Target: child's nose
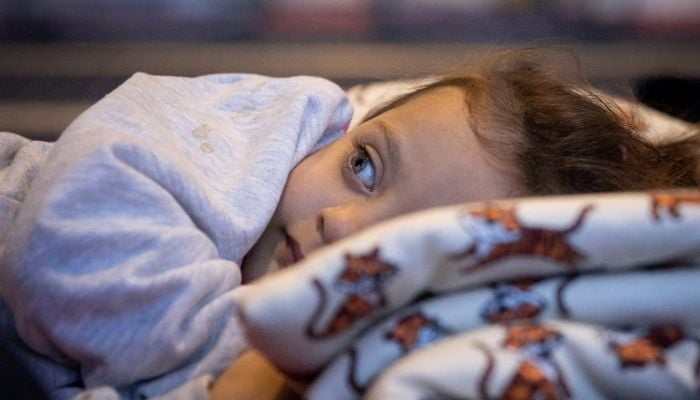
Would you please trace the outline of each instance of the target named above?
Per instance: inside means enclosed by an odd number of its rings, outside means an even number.
[[[317,228],[325,244],[329,244],[341,239],[363,228],[366,224],[350,209],[342,207],[330,207],[322,209],[317,218]]]

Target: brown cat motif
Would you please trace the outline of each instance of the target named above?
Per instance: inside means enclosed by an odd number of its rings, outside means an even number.
[[[661,211],[668,213],[671,217],[677,219],[681,217],[678,209],[680,204],[685,203],[700,204],[700,192],[688,192],[683,194],[663,193],[657,193],[652,195],[651,202],[651,211],[652,217],[655,221],[659,221],[661,218]]]
[[[464,269],[464,273],[480,269],[492,263],[508,257],[519,255],[541,257],[563,264],[569,268],[574,268],[576,264],[586,257],[569,243],[569,236],[580,228],[587,214],[593,209],[593,205],[586,205],[580,212],[578,216],[568,228],[558,230],[549,228],[523,226],[517,218],[514,207],[505,207],[501,208],[486,206],[485,208],[469,210],[463,221],[464,228],[475,238],[473,244],[464,251],[453,256],[456,259],[475,257],[476,263]]]
[[[502,346],[520,351],[529,358],[522,362],[500,398],[511,400],[544,398],[542,399],[554,399],[571,398],[568,388],[563,380],[561,372],[550,356],[552,351],[560,342],[562,337],[557,331],[543,326],[526,324],[509,326],[506,332],[506,337]]]
[[[518,366],[508,384],[498,398],[507,400],[542,399],[550,400],[559,399],[567,399],[571,397],[570,392],[565,382],[561,371],[550,356],[552,350],[561,342],[561,335],[556,331],[540,325],[512,325],[507,328],[503,347],[510,348],[521,352],[526,357]],[[487,357],[487,364],[479,386],[483,398],[491,398],[486,391],[491,374],[494,369],[493,355],[484,347],[482,348]]]
[[[494,297],[487,301],[483,306],[480,312],[481,317],[488,323],[504,323],[536,317],[546,306],[544,298],[534,290],[530,290],[531,285],[531,281],[519,281],[511,284],[501,283],[496,285],[494,289]]]
[[[343,331],[348,328],[359,319],[386,305],[386,300],[383,287],[387,280],[395,275],[399,271],[396,266],[381,261],[379,257],[379,249],[375,248],[372,252],[359,256],[345,255],[345,267],[333,285],[336,292],[346,296],[346,300],[335,314],[325,329],[318,330],[320,319],[328,302],[328,291],[318,279],[313,279],[313,284],[319,294],[319,303],[307,325],[306,332],[309,337],[316,339],[328,337]]]
[[[416,311],[401,318],[395,324],[391,331],[386,332],[384,336],[387,340],[394,341],[399,345],[405,354],[411,351],[427,345],[442,338],[447,331],[439,325],[438,320],[429,318],[420,311]],[[347,353],[349,361],[349,367],[347,373],[347,380],[348,386],[352,388],[359,397],[364,393],[367,387],[366,383],[362,383],[358,377],[358,352],[355,348],[351,348]]]
[[[524,324],[526,325],[513,325],[508,327],[506,333],[506,337],[503,343],[504,347],[520,350],[527,350],[528,354],[540,357],[548,357],[551,351],[558,343],[561,339],[561,335],[555,330],[539,325]]]
[[[536,363],[525,361],[519,365],[519,366],[512,379],[502,394],[499,398],[505,400],[513,400],[538,399],[553,400],[567,398],[571,396],[559,395],[561,389],[557,387]]]
[[[444,335],[444,331],[441,327],[436,319],[432,319],[423,314],[419,311],[403,317],[397,321],[393,329],[385,334],[385,339],[396,341],[405,353],[415,349],[425,346],[439,339]]]
[[[666,361],[664,350],[672,346],[686,338],[684,332],[675,326],[656,326],[651,328],[646,335],[622,344],[616,343],[610,343],[610,347],[619,359],[621,368],[634,367],[642,367],[654,363],[665,365]]]

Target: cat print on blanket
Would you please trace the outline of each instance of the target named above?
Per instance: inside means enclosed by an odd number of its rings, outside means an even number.
[[[386,340],[394,342],[398,344],[403,354],[406,354],[412,351],[430,344],[441,339],[449,333],[440,323],[437,319],[426,316],[423,312],[419,310],[408,314],[396,320],[391,329],[383,335]],[[352,388],[359,396],[366,391],[367,385],[360,382],[358,378],[359,367],[358,364],[358,352],[355,348],[351,348],[348,352],[349,364],[347,379],[348,386]]]
[[[635,338],[624,343],[611,342],[609,345],[619,360],[621,368],[635,367],[640,368],[652,364],[666,365],[666,357],[664,353],[665,350],[684,340],[686,336],[684,332],[676,326],[655,326],[650,328],[647,334],[643,336]]]
[[[656,221],[661,220],[661,215],[663,211],[674,219],[680,219],[679,205],[684,203],[691,204],[696,204],[700,205],[700,192],[694,191],[696,192],[664,193],[656,193],[651,196],[651,210],[652,218]]]
[[[329,302],[329,291],[320,280],[314,278],[312,282],[319,296],[319,302],[306,327],[306,333],[308,337],[315,339],[325,338],[340,333],[347,329],[358,320],[385,306],[387,302],[384,292],[384,286],[388,280],[397,274],[398,267],[380,260],[379,247],[364,255],[356,256],[346,254],[344,259],[345,265],[332,287],[333,292],[346,297],[342,305],[324,329],[317,328]]]
[[[571,398],[570,391],[565,381],[561,370],[551,356],[552,350],[560,344],[562,337],[560,333],[552,329],[538,325],[524,324],[526,325],[514,325],[506,327],[506,336],[502,346],[505,348],[520,352],[524,358],[516,369],[510,381],[500,395],[495,398],[509,400],[532,399],[543,399],[550,400]],[[479,385],[482,398],[494,398],[486,392],[495,366],[494,357],[486,346],[478,346],[485,354],[487,363]]]
[[[539,399],[553,400],[560,399],[567,399],[571,398],[563,381],[551,378],[545,368],[532,361],[524,361],[519,366],[512,379],[500,398],[506,400]]]
[[[465,230],[472,236],[474,242],[465,250],[451,257],[456,260],[467,258],[472,258],[476,261],[462,270],[466,273],[481,269],[495,262],[514,256],[529,256],[546,258],[563,265],[569,269],[574,269],[578,263],[586,258],[569,241],[569,236],[581,228],[586,217],[594,207],[590,204],[583,207],[574,221],[567,227],[563,229],[555,229],[543,227],[523,226],[516,214],[514,206],[496,207],[487,205],[482,208],[469,209],[460,221]]]
[[[422,311],[418,311],[400,318],[395,324],[392,330],[385,334],[385,339],[397,342],[404,353],[423,347],[442,338],[446,332],[440,325],[438,320],[427,316]]]
[[[483,306],[480,313],[481,317],[488,323],[503,323],[520,320],[533,318],[540,314],[544,309],[546,305],[545,301],[542,295],[531,289],[534,280],[521,280],[510,283],[498,283],[494,285],[493,297],[486,302]]]
[[[533,324],[519,324],[507,327],[505,340],[503,342],[503,347],[519,350],[529,357],[546,358],[550,356],[552,351],[562,338],[560,333],[545,326]]]

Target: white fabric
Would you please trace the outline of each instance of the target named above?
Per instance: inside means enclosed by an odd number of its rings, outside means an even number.
[[[159,77],[138,73],[75,120],[52,147],[47,160],[31,186],[7,235],[4,252],[0,256],[0,290],[13,313],[19,335],[36,353],[30,357],[38,369],[60,371],[38,375],[54,397],[73,397],[76,384],[91,388],[112,387],[123,397],[151,397],[167,393],[191,379],[220,373],[245,346],[235,315],[234,293],[240,282],[239,262],[264,230],[275,208],[290,169],[306,155],[341,135],[352,113],[343,92],[335,85],[319,78],[301,77],[278,79],[242,74],[211,75],[197,78]],[[27,165],[17,162],[2,170],[3,194],[17,166]],[[20,140],[5,133],[2,139],[8,142]],[[31,170],[44,161],[37,155]],[[69,371],[80,372],[70,380]]]
[[[0,253],[6,236],[14,217],[40,167],[44,163],[50,147],[50,143],[38,142],[33,142],[17,135],[6,132],[0,132]]]
[[[241,315],[250,343],[293,377],[322,371],[306,395],[311,399],[355,399],[364,393],[368,399],[483,398],[696,398],[700,384],[700,309],[700,189],[663,192],[606,194],[520,199],[437,208],[396,218],[329,246],[288,269],[268,276],[239,290]]]

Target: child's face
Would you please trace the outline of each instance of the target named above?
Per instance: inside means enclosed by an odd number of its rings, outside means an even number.
[[[385,219],[424,208],[462,202],[488,200],[516,195],[516,184],[499,163],[486,155],[469,125],[464,90],[454,87],[442,87],[426,92],[360,125],[332,144],[311,155],[298,164],[291,173],[275,215],[263,235],[247,255],[243,265],[244,281],[249,281],[269,271],[291,264],[316,249]]]

